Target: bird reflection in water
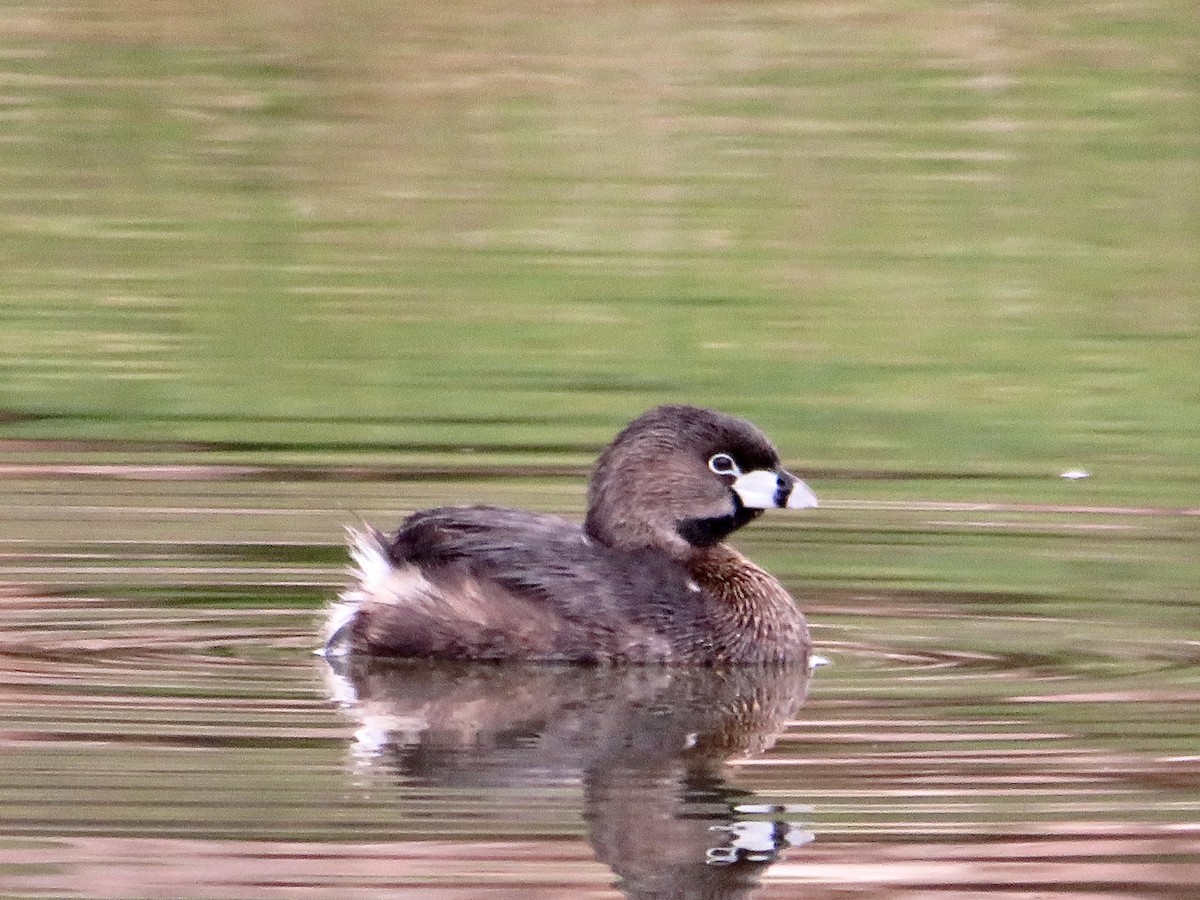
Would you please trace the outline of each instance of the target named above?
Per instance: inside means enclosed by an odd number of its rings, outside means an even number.
[[[808,842],[813,836],[786,818],[799,810],[766,803],[724,778],[727,761],[765,752],[806,697],[808,667],[734,669],[521,667],[467,664],[392,663],[357,658],[329,661],[331,693],[359,723],[353,750],[360,762],[429,787],[513,788],[583,783],[583,815],[595,856],[617,874],[619,888],[630,898],[739,898],[751,896],[762,875],[784,849]]]

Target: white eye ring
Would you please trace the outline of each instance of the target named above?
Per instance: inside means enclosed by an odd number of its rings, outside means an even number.
[[[713,455],[708,462],[708,466],[713,473],[720,475],[731,475],[738,476],[742,474],[740,468],[732,457],[726,453],[720,452]]]

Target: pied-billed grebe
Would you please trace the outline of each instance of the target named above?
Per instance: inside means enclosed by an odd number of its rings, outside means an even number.
[[[722,541],[770,507],[806,508],[818,505],[812,490],[782,467],[777,451],[761,431],[744,420],[693,406],[673,405],[654,408],[629,424],[601,454],[589,483],[587,516],[583,526],[558,517],[499,507],[449,507],[416,512],[390,538],[372,529],[350,533],[357,583],[331,612],[326,654],[363,653],[389,657],[594,663],[759,664],[806,662],[810,644],[805,619],[781,583]]]

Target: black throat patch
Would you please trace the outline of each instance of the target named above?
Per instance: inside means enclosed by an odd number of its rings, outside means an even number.
[[[734,493],[735,508],[732,513],[719,517],[685,519],[678,522],[676,528],[677,533],[692,546],[699,547],[711,546],[720,542],[731,533],[759,516],[763,510],[746,508]]]

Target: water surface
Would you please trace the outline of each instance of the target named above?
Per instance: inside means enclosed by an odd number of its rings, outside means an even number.
[[[781,570],[813,622],[819,652],[831,661],[814,673],[606,672],[421,666],[334,671],[313,654],[321,606],[346,581],[338,528],[354,498],[385,498],[399,510],[425,502],[408,482],[247,476],[180,481],[178,467],[151,467],[119,477],[54,480],[41,471],[5,479],[0,544],[4,615],[0,633],[0,820],[0,885],[6,896],[279,898],[300,897],[834,897],[850,890],[872,897],[1190,897],[1200,871],[1200,654],[1192,596],[1174,593],[1174,580],[1195,571],[1188,544],[1196,519],[1186,511],[991,509],[985,513],[956,503],[882,504],[837,497],[839,481],[824,484],[827,507],[811,516],[773,516],[745,531],[740,546]],[[1068,564],[1075,555],[1157,557],[1163,577],[1122,599],[904,589],[846,576],[838,587],[819,577],[844,554],[978,554],[981,545]],[[502,479],[443,482],[436,490],[577,512],[581,497],[551,479],[538,488]],[[368,517],[387,525],[394,515],[370,507]]]
[[[29,0],[0,10],[0,896],[45,898],[539,898],[700,897],[1060,900],[1195,897],[1200,879],[1200,515],[1200,421],[1195,10],[1187,3],[638,3],[82,2]],[[684,400],[718,407],[761,423],[824,502],[812,514],[764,517],[736,543],[786,582],[810,617],[824,666],[807,682],[637,673],[330,672],[314,654],[321,609],[346,581],[343,524],[392,525],[404,511],[453,502],[507,503],[580,518],[587,466],[619,426],[655,403]]]

